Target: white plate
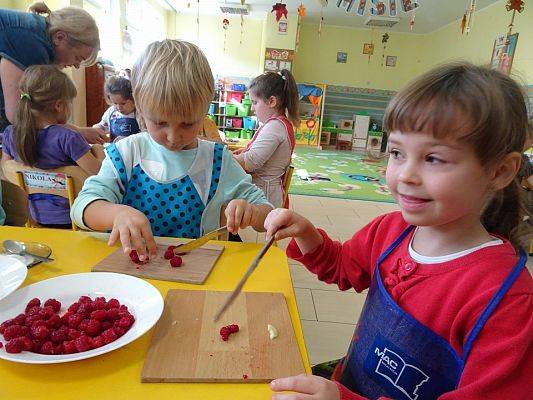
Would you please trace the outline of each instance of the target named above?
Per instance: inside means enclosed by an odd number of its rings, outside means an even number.
[[[85,352],[65,355],[45,355],[24,351],[17,354],[10,354],[5,351],[5,345],[0,351],[0,358],[17,362],[35,364],[46,364],[68,362],[89,358],[115,350],[133,341],[141,336],[154,326],[161,316],[164,304],[162,296],[154,286],[144,280],[131,276],[122,274],[102,272],[92,272],[59,276],[24,287],[0,302],[0,321],[4,321],[24,312],[26,304],[33,298],[39,298],[42,302],[52,297],[61,302],[62,306],[60,313],[66,312],[66,308],[81,296],[86,295],[93,299],[98,296],[103,296],[107,299],[115,298],[122,304],[126,305],[135,318],[135,322],[126,333],[115,341],[102,347]]]
[[[15,257],[12,256],[0,255],[0,300],[7,296],[17,289],[24,281],[27,275],[27,268],[25,264]]]

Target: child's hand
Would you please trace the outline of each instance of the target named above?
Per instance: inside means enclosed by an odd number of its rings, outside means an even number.
[[[294,212],[283,208],[279,208],[270,212],[265,219],[264,226],[266,230],[266,238],[269,239],[273,234],[276,240],[281,240],[288,237],[294,237],[303,255],[306,254],[323,243],[322,236],[309,220]]]
[[[339,389],[335,383],[322,377],[304,374],[296,376],[277,379],[273,380],[270,384],[271,390],[275,392],[286,391],[292,391],[297,393],[289,394],[280,394],[276,393],[272,395],[272,400],[339,400],[340,396]]]
[[[254,225],[258,217],[259,211],[254,205],[249,204],[246,200],[240,199],[235,199],[230,201],[225,210],[225,214],[227,221],[228,231],[233,234],[237,234],[239,228],[243,229],[251,225]]]
[[[129,254],[132,250],[136,250],[139,256],[139,261],[145,261],[147,256],[154,259],[157,255],[157,247],[151,229],[149,221],[143,213],[129,206],[123,206],[116,215],[113,221],[113,226],[109,240],[108,245],[113,245],[119,238],[125,254]]]

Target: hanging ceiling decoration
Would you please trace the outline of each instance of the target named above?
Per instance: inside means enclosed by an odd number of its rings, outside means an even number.
[[[301,22],[306,15],[306,9],[302,2],[300,4],[297,9],[298,14],[297,25],[296,39],[295,48],[295,52],[299,51],[298,50],[300,38],[300,34]]]
[[[469,34],[471,30],[472,25],[473,17],[476,7],[476,0],[469,0],[467,8],[462,18],[461,23],[461,33],[464,34],[464,33]]]
[[[319,40],[320,39],[322,30],[324,23],[324,9],[328,4],[328,0],[318,0],[318,2],[321,6],[320,19],[318,33]]]
[[[366,13],[375,16],[397,17],[398,3],[399,3],[402,11],[407,13],[415,10],[419,7],[418,0],[341,0],[337,0],[336,6],[340,8],[345,8],[346,12],[351,12],[353,8],[355,14],[362,17]]]
[[[282,3],[277,3],[273,5],[272,8],[271,12],[275,12],[276,22],[277,20],[278,23],[282,16],[286,16],[284,17],[287,18],[288,10],[287,12],[286,5]]]

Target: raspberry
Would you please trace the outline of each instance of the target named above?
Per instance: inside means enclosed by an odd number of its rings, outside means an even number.
[[[118,300],[113,298],[106,303],[106,309],[108,310],[114,308],[119,308],[120,306],[120,304]]]
[[[49,355],[53,355],[54,353],[55,348],[54,344],[50,341],[47,341],[41,346],[40,351],[41,354]]]
[[[86,317],[90,315],[90,314],[93,310],[92,306],[92,302],[85,302],[87,303],[82,303],[79,307],[76,313],[79,314],[83,315],[83,317]]]
[[[70,340],[72,341],[67,341],[63,342],[63,347],[65,355],[66,354],[72,354],[77,352],[76,347],[74,343],[74,340]]]
[[[50,306],[53,310],[54,312],[58,312],[59,311],[61,307],[61,303],[58,300],[54,299],[48,299],[44,304],[45,308],[46,307]]]
[[[112,328],[105,330],[101,335],[105,343],[108,344],[116,340],[117,339],[117,335],[116,334]]]
[[[55,313],[52,307],[47,306],[40,310],[38,315],[42,317],[42,319],[47,319],[54,315]]]
[[[24,325],[28,327],[30,327],[37,321],[39,321],[43,319],[38,315],[30,315],[32,316],[27,316],[24,322]]]
[[[179,246],[177,246],[171,245],[167,247],[167,251],[172,251],[177,247]]]
[[[182,264],[182,258],[179,256],[175,256],[170,259],[170,263],[171,267],[176,268],[176,267],[180,267]]]
[[[76,302],[74,303],[68,307],[68,312],[75,313],[76,313],[80,305],[80,303],[78,302]]]
[[[61,344],[56,345],[54,349],[54,354],[59,355],[65,354],[64,347],[63,343],[59,343]]]
[[[103,321],[101,324],[101,330],[103,331],[108,329],[112,327],[114,325],[109,321]]]
[[[33,349],[33,342],[29,337],[26,336],[18,338],[19,342],[20,341],[22,349],[26,351],[32,351]]]
[[[28,302],[25,309],[26,314],[30,308],[36,307],[40,307],[41,303],[40,299],[36,298],[34,298]]]
[[[67,336],[68,332],[65,332],[61,330],[55,330],[57,331],[53,331],[50,335],[50,339],[53,343],[58,344],[64,342],[67,338]]]
[[[5,346],[5,349],[7,353],[13,353],[11,354],[23,352],[22,351],[22,345],[20,341],[16,339],[11,339],[13,340],[8,341]]]
[[[106,319],[113,321],[119,318],[119,312],[120,314],[119,308],[112,308],[106,311]]]
[[[33,352],[39,353],[42,346],[45,342],[45,340],[37,339],[32,339],[33,345]]]
[[[146,257],[144,261],[139,260],[139,256],[136,250],[132,250],[129,255],[132,262],[133,262],[136,264],[144,264],[148,262],[150,258]]]
[[[4,336],[5,340],[9,341],[16,338],[27,335],[29,331],[29,328],[25,326],[19,325],[12,325],[8,327],[7,327],[4,332]]]
[[[95,300],[92,304],[93,311],[94,310],[104,310],[106,306],[106,303],[104,299],[103,301],[101,297],[99,300]]]
[[[4,334],[5,330],[6,329],[10,326],[14,324],[14,320],[12,319],[8,319],[0,324],[0,334]]]
[[[24,314],[19,314],[17,317],[13,318],[13,324],[20,325],[24,325],[25,319],[26,319],[26,315]]]
[[[82,335],[74,340],[74,344],[78,352],[83,352],[91,349],[91,342],[90,342],[88,337],[84,335]]]
[[[119,327],[124,328],[129,328],[132,324],[132,322],[130,318],[126,316],[123,317],[119,319],[117,323]]]
[[[89,319],[85,319],[79,324],[78,329],[79,330],[83,332],[85,332],[87,328],[88,324],[90,320]]]
[[[50,334],[50,330],[45,326],[41,325],[35,325],[31,327],[30,331],[33,337],[39,339],[44,339],[48,338]]]
[[[75,314],[70,316],[69,316],[68,320],[67,325],[72,328],[77,328],[83,319],[83,315],[79,314]]]
[[[126,312],[128,311],[128,307],[127,306],[123,304],[124,305],[120,305],[119,310],[119,311]]]
[[[113,330],[117,336],[118,337],[122,337],[120,336],[124,335],[125,331],[123,328],[119,327],[114,327]]]
[[[79,303],[92,303],[92,299],[88,296],[81,296],[78,300]]]
[[[89,336],[97,336],[100,332],[101,328],[101,324],[98,320],[94,319],[90,319],[88,323],[86,328],[85,331]]]
[[[105,344],[103,338],[101,336],[97,336],[93,338],[93,342],[94,348],[98,348],[103,346]]]
[[[54,314],[45,322],[47,327],[50,328],[59,328],[62,324],[61,318],[56,314]]]
[[[165,250],[164,257],[165,259],[170,260],[174,257],[174,252],[171,250],[167,250],[166,252]]]
[[[38,315],[41,310],[41,307],[37,306],[36,306],[29,308],[26,312],[27,316],[36,315]]]
[[[230,324],[232,325],[225,326],[220,329],[220,335],[223,341],[228,341],[230,334],[235,333],[239,331],[239,326],[235,324]]]
[[[98,309],[98,310],[93,311],[90,315],[91,320],[95,320],[102,321],[106,319],[107,313],[106,311],[102,309]]]
[[[68,339],[73,340],[77,338],[81,335],[81,332],[75,329],[69,329],[68,333],[67,335]]]

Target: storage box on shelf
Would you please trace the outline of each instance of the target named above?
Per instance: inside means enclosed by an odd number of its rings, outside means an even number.
[[[249,139],[257,129],[257,122],[256,117],[250,116],[251,108],[251,102],[247,95],[246,86],[242,84],[231,84],[233,85],[217,89],[215,95],[215,100],[211,103],[208,113],[217,125],[218,129],[226,133],[226,136],[233,138],[240,137]]]

